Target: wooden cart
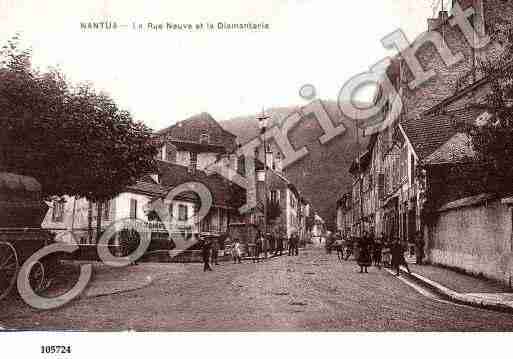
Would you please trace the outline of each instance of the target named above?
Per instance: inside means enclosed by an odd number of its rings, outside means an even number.
[[[41,186],[34,178],[6,172],[0,172],[0,300],[6,297],[16,285],[17,277],[20,268],[31,256],[42,248],[53,242],[53,234],[46,230],[42,229],[40,225],[49,207],[41,199]],[[42,290],[47,282],[48,274],[56,262],[55,257],[50,255],[41,260],[35,262],[29,276],[31,286],[36,291]]]

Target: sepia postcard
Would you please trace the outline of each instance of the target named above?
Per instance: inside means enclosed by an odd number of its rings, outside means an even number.
[[[24,357],[67,359],[96,355],[163,356],[172,345],[174,355],[260,356],[263,347],[275,355],[337,355],[340,350],[354,356],[457,355],[445,351],[449,344],[432,345],[432,333],[467,333],[467,338],[449,337],[452,349],[460,347],[469,356],[491,355],[469,332],[512,332],[513,320],[513,1],[500,0],[395,0],[329,1],[308,0],[130,1],[112,0],[66,1],[0,0],[0,346],[10,358],[20,350]],[[315,337],[321,352],[308,349],[308,333],[327,334]],[[140,337],[153,332],[159,337]]]

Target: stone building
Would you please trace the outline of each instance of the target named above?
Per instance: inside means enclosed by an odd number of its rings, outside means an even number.
[[[426,201],[424,188],[426,163],[442,155],[436,150],[445,145],[450,147],[462,140],[454,123],[459,122],[470,122],[492,116],[478,106],[487,92],[486,80],[478,65],[480,60],[493,58],[503,50],[505,45],[491,35],[499,28],[513,20],[513,4],[498,0],[466,0],[458,3],[460,9],[467,12],[472,5],[475,15],[467,17],[475,31],[474,36],[469,39],[458,24],[453,23],[454,15],[441,11],[435,19],[428,19],[427,32],[421,35],[409,46],[399,46],[402,55],[394,57],[383,75],[393,87],[382,86],[375,99],[376,104],[386,99],[380,115],[388,125],[372,134],[364,156],[359,160],[361,173],[357,173],[358,161],[354,161],[351,171],[355,180],[353,188],[353,208],[357,226],[361,221],[366,229],[373,228],[376,235],[396,236],[405,240],[412,240],[415,232],[422,229],[422,208]],[[398,96],[403,104],[400,113],[394,112],[393,104]],[[486,35],[492,38],[486,46],[476,46]],[[414,82],[430,71],[433,75],[426,81]],[[445,191],[446,195],[455,196],[459,191]],[[364,199],[360,203],[360,192]],[[454,0],[453,11],[457,6]],[[438,199],[443,197],[439,192]]]
[[[353,210],[352,193],[348,192],[343,194],[337,202],[337,214],[336,219],[337,231],[344,239],[352,235],[353,235]]]

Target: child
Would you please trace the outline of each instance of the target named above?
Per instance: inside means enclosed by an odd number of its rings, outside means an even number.
[[[235,264],[236,262],[241,263],[242,250],[241,245],[238,239],[235,239],[232,249],[232,256]]]

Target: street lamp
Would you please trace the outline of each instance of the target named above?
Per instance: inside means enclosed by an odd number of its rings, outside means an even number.
[[[264,233],[267,234],[267,204],[268,196],[267,191],[268,193],[267,182],[267,171],[268,167],[267,162],[267,148],[265,132],[266,132],[270,116],[266,114],[263,109],[262,112],[257,118],[259,122],[260,132],[262,138],[264,153],[264,168],[263,173],[259,176],[258,180],[263,181],[264,185]]]

